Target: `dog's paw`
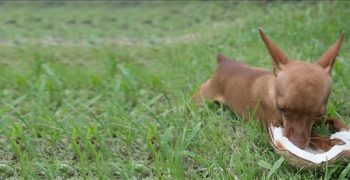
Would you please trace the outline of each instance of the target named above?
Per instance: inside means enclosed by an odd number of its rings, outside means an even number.
[[[322,143],[321,147],[320,148],[325,151],[329,151],[333,146],[338,145],[343,145],[346,143],[340,139],[336,138],[332,139],[328,139]]]
[[[336,138],[332,139],[331,139],[330,143],[332,146],[337,145],[344,145],[345,143],[343,140]]]
[[[313,149],[320,149],[324,151],[326,151],[330,150],[333,146],[338,145],[343,145],[346,143],[340,139],[336,138],[332,139],[321,137],[317,137],[312,139],[311,139],[310,143],[310,147]]]

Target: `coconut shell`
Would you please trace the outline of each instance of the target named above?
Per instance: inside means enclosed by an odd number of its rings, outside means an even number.
[[[275,151],[286,159],[292,166],[300,168],[304,168],[308,169],[315,168],[319,168],[326,164],[331,165],[344,163],[346,159],[350,158],[350,150],[344,150],[340,153],[331,159],[325,162],[323,162],[318,164],[299,157],[291,152],[285,149],[282,144],[278,141],[275,141],[273,136],[272,129],[268,128],[270,144],[272,145]]]

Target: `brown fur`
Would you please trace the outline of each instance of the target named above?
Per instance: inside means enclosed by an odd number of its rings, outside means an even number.
[[[205,99],[210,100],[214,100],[226,105],[233,111],[240,116],[246,119],[251,111],[255,112],[257,117],[262,124],[267,125],[284,126],[284,135],[290,139],[294,144],[301,148],[305,148],[311,140],[310,145],[315,149],[319,148],[327,150],[336,144],[344,143],[338,139],[331,139],[312,134],[312,128],[315,123],[320,121],[324,116],[326,112],[326,107],[331,88],[331,78],[330,73],[341,44],[343,37],[343,33],[333,46],[323,54],[319,60],[312,64],[310,64],[300,61],[292,61],[275,45],[267,38],[261,29],[259,29],[261,37],[271,55],[274,68],[274,73],[259,68],[251,67],[239,61],[231,60],[220,54],[217,56],[218,66],[211,78],[201,85],[197,93],[194,94],[193,100],[198,103],[202,103]],[[348,128],[343,122],[337,119],[330,119],[326,121],[336,130],[347,130]]]

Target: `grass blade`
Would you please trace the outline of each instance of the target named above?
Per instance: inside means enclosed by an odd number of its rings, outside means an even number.
[[[276,173],[277,169],[280,167],[284,160],[284,159],[282,156],[279,160],[274,163],[268,174],[267,179],[270,179],[273,174]]]

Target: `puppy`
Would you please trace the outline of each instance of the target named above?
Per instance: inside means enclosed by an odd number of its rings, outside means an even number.
[[[319,123],[324,117],[326,113],[327,102],[331,92],[331,71],[343,41],[344,33],[342,33],[335,43],[315,62],[310,64],[302,61],[291,60],[287,55],[266,37],[262,29],[259,30],[260,35],[271,57],[274,70],[270,72],[261,68],[251,67],[239,61],[231,60],[224,56],[219,54],[217,58],[218,65],[216,70],[209,80],[202,84],[197,92],[193,95],[192,99],[197,103],[201,103],[205,100],[213,100],[228,106],[234,112],[245,119],[251,111],[254,111],[258,120],[262,123],[267,126],[271,124],[284,127],[284,135],[294,144],[300,148],[304,149],[310,144],[311,148],[318,149],[328,150],[333,146],[337,144],[344,144],[340,139],[331,139],[317,135],[312,133],[312,128],[315,123]],[[329,124],[334,130],[348,130],[347,125],[338,119],[327,119],[325,122]]]

